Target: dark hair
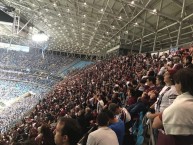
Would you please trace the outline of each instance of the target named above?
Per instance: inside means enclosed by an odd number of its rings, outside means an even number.
[[[193,70],[188,68],[183,68],[185,69],[181,69],[174,74],[174,79],[175,83],[179,84],[180,82],[181,86],[181,89],[182,93],[187,92],[189,92],[192,96],[193,94]]]
[[[113,112],[117,111],[115,110],[119,108],[119,107],[120,106],[114,103],[110,103],[108,107],[108,111],[109,110]]]
[[[153,71],[149,71],[148,76],[151,77],[155,76],[155,72],[152,70]]]
[[[190,64],[192,61],[192,56],[188,55],[187,57],[186,55],[186,60],[188,60]]]
[[[114,119],[114,113],[111,111],[106,109],[106,110],[103,111],[108,115],[109,119]]]
[[[138,85],[138,84],[137,80],[133,79],[135,80],[132,80],[132,85]]]
[[[76,145],[81,137],[81,131],[80,127],[78,123],[75,119],[62,117],[62,118],[59,119],[59,122],[61,122],[65,124],[62,129],[62,136],[66,135],[68,136],[70,145]]]
[[[131,97],[136,97],[136,90],[133,88],[128,89],[130,90]]]
[[[146,82],[146,78],[144,78],[140,80],[140,83],[145,84]]]
[[[165,85],[164,80],[164,79],[163,75],[157,75],[156,78],[158,78],[158,79],[161,83],[161,85]]]
[[[50,137],[52,133],[48,125],[47,124],[43,124],[41,127],[40,133],[41,132],[42,133],[44,137]]]
[[[102,112],[98,115],[97,119],[98,125],[101,126],[108,126],[109,118],[106,112]]]
[[[167,64],[167,60],[165,58],[163,61],[164,64]]]
[[[148,76],[150,77],[146,78],[154,84],[156,83],[156,78],[152,76]]]

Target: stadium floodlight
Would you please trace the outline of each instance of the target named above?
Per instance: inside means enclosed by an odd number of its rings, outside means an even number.
[[[42,31],[41,30],[38,34],[34,34],[32,37],[32,40],[38,42],[43,42],[47,41],[49,37]]]

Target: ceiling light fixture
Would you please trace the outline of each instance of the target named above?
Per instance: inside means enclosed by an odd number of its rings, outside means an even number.
[[[156,8],[155,10],[154,8],[153,12],[157,12]]]
[[[84,1],[83,6],[87,6],[87,3],[85,2]]]
[[[151,13],[156,15],[157,14],[157,10],[155,9],[154,9],[151,11],[153,12]]]
[[[121,20],[122,20],[122,16],[119,16],[118,19]]]
[[[134,26],[137,26],[140,25],[136,22],[135,24],[134,22]]]
[[[55,3],[53,3],[53,6],[56,7],[58,5]]]
[[[48,40],[50,38],[42,31],[41,30],[38,34],[34,34],[32,37],[32,40],[38,42],[44,42]]]

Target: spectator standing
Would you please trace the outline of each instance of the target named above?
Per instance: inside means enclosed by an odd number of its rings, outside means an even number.
[[[193,69],[192,58],[192,56],[188,55],[187,57],[186,55],[185,62],[185,68],[189,68]]]
[[[109,128],[111,128],[116,134],[118,139],[119,145],[123,145],[123,141],[125,132],[125,127],[124,123],[121,119],[117,119],[114,115],[112,111],[107,110],[107,112],[109,119],[109,124],[110,122]]]
[[[164,133],[160,134],[160,140],[158,140],[157,145],[189,145],[193,144],[193,127],[192,129],[193,123],[193,70],[191,69],[186,68],[180,70],[176,73],[174,77],[176,90],[180,94],[170,106],[164,110],[162,114],[158,116],[154,119],[153,126],[155,128],[164,128]]]
[[[97,130],[89,134],[87,141],[87,145],[119,145],[119,143],[117,137],[115,133],[112,129],[108,127],[109,118],[107,114],[108,113],[102,112],[98,115],[97,122],[98,122],[98,126],[99,126]]]

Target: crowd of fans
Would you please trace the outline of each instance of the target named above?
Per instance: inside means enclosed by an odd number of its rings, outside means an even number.
[[[17,72],[2,72],[0,69],[0,79],[4,80],[8,80],[19,81],[28,82],[32,84],[36,84],[44,86],[51,87],[59,81],[63,79],[59,77],[53,77],[49,75],[43,75],[39,74],[39,75],[27,73]]]
[[[56,132],[55,139],[55,143],[63,145],[66,141],[71,145],[75,145],[82,135],[84,134],[97,122],[99,129],[88,135],[87,145],[102,145],[107,144],[124,145],[131,144],[127,137],[134,120],[140,112],[148,112],[147,117],[151,119],[154,118],[161,117],[162,112],[173,103],[180,93],[174,86],[175,83],[179,84],[183,80],[176,80],[175,75],[185,67],[189,77],[193,74],[192,65],[192,55],[187,51],[180,52],[176,55],[172,56],[173,55],[164,54],[160,57],[155,55],[154,56],[141,54],[135,55],[124,56],[102,61],[88,67],[67,77],[62,81],[55,85],[52,91],[48,93],[46,98],[42,99],[36,106],[29,115],[24,118],[21,123],[19,123],[9,131],[1,135],[0,139],[2,145],[15,144],[54,145],[54,132]],[[57,121],[60,117],[73,118],[79,123],[81,130],[74,131],[72,128],[76,126],[67,119],[61,119],[57,125]],[[191,129],[187,132],[184,131],[185,135],[189,135],[193,134]],[[189,89],[182,90],[182,93],[190,91],[191,87]],[[190,118],[187,126],[191,126],[191,116]],[[153,126],[157,128],[155,121]],[[165,121],[167,126],[168,120],[162,120]],[[180,114],[183,115],[188,115],[193,116],[190,114]],[[192,93],[188,96],[191,98]]]
[[[3,133],[7,131],[10,127],[23,117],[24,117],[24,114],[34,107],[38,102],[39,99],[41,99],[43,93],[44,93],[50,90],[49,89],[40,87],[32,84],[28,84],[20,82],[17,82],[5,80],[0,80],[0,96],[1,94],[0,101],[0,129],[1,133]],[[23,96],[24,94],[29,93],[30,91],[33,95],[34,96],[27,97]]]
[[[39,70],[43,70],[50,73],[55,74],[62,68],[66,65],[74,61],[74,58],[65,57],[61,55],[55,55],[48,53],[43,55],[45,56],[43,58],[42,53],[34,49],[30,49],[30,52],[28,53],[20,51],[21,52],[10,50],[8,51],[4,49],[0,49],[0,66],[10,66],[18,68],[24,68],[30,70],[30,71],[34,69]]]

